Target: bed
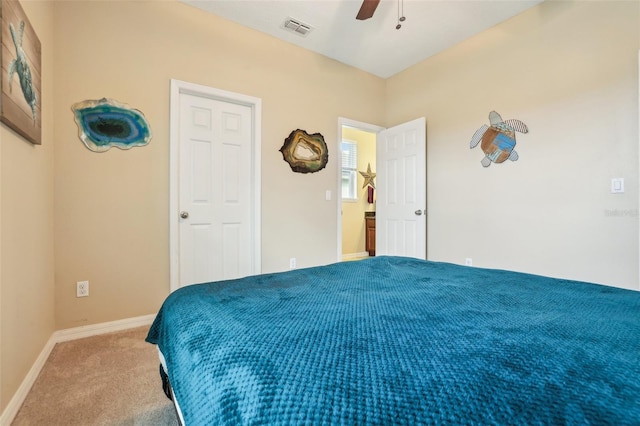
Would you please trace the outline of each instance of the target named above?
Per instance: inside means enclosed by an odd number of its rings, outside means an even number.
[[[182,422],[187,425],[239,424],[596,424],[640,425],[640,292],[599,285],[500,270],[483,269],[407,258],[382,256],[363,260],[184,287],[172,293],[165,301],[149,331],[147,341],[157,345]]]

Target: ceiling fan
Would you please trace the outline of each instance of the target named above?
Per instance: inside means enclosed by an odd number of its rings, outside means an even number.
[[[379,4],[380,0],[363,0],[361,7],[356,17],[357,20],[365,20],[371,18]]]
[[[380,1],[381,0],[363,0],[363,2],[358,13],[356,17],[357,20],[366,20],[372,17]],[[405,0],[398,0],[398,20],[397,24],[395,28],[399,30],[402,27],[401,22],[404,22],[406,19],[404,15],[403,4]]]

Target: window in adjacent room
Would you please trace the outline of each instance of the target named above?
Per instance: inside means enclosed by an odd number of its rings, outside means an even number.
[[[341,145],[342,155],[342,199],[348,201],[353,201],[357,200],[357,143],[352,141],[347,141],[343,140]]]

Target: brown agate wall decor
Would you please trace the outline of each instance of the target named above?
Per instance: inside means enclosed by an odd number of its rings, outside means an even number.
[[[324,168],[328,161],[328,149],[323,137],[320,133],[308,134],[305,130],[298,129],[291,132],[289,136],[285,139],[283,146],[278,150],[282,153],[284,161],[286,161],[294,172],[303,173],[312,173],[317,172]]]

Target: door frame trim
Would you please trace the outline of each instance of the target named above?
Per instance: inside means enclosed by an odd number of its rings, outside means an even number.
[[[337,187],[336,191],[337,209],[337,262],[341,262],[343,253],[342,252],[342,189],[341,182],[342,176],[341,172],[342,168],[342,160],[341,155],[336,155],[338,164],[337,167]],[[338,117],[338,128],[336,141],[335,152],[341,153],[342,131],[343,126],[352,127],[361,130],[377,134],[386,129],[383,127],[342,117]],[[378,143],[376,139],[376,150]]]
[[[246,106],[251,109],[252,129],[251,139],[252,143],[251,177],[252,195],[252,230],[251,234],[252,242],[252,274],[261,274],[261,128],[261,99],[254,97],[175,79],[171,79],[170,88],[170,123],[169,146],[169,251],[170,292],[179,289],[179,267],[180,263],[179,226],[178,216],[179,212],[179,142],[180,94],[186,94]]]

